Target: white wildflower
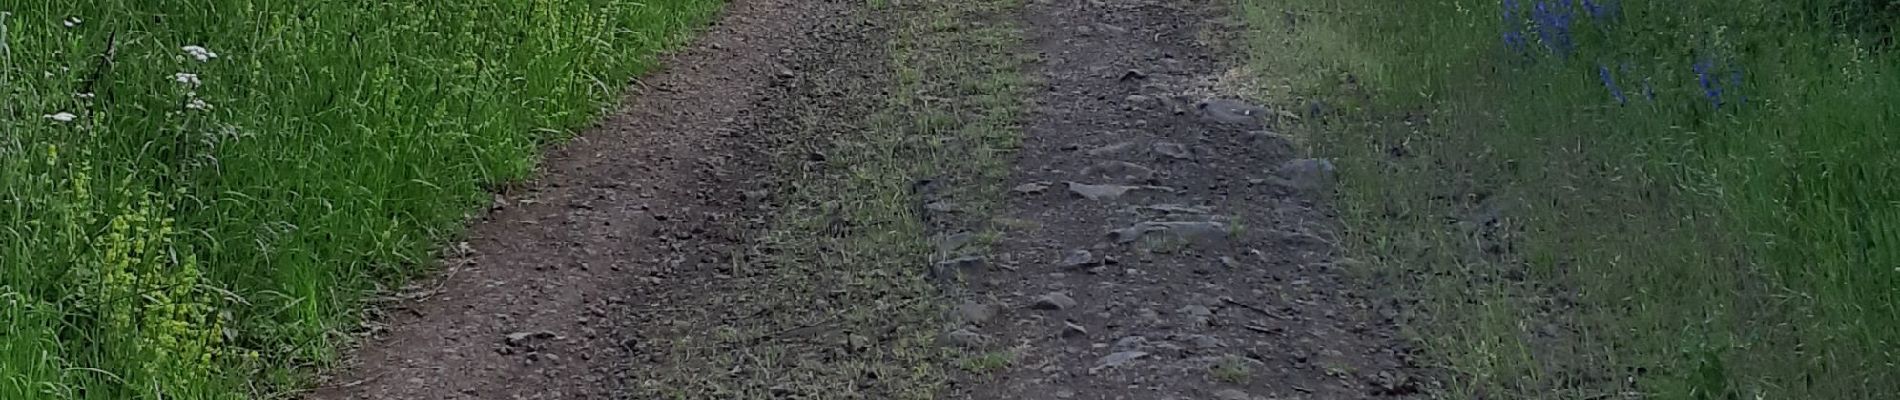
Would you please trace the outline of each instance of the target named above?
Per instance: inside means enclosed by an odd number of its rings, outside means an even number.
[[[82,18],[76,17],[69,17],[63,21],[64,26],[71,28],[76,27],[84,22]]]
[[[181,49],[199,62],[205,62],[218,57],[218,54],[204,47],[198,46],[183,46]]]
[[[185,108],[193,110],[209,110],[214,107],[201,99],[194,98],[185,104]]]
[[[61,112],[54,114],[44,115],[44,117],[58,122],[65,123],[71,122],[76,120],[77,116],[68,112]]]
[[[187,85],[196,86],[201,84],[201,80],[197,74],[179,72],[172,77],[176,82]]]
[[[95,97],[95,93],[91,93],[79,93],[75,94],[75,97],[81,99],[91,99]]]

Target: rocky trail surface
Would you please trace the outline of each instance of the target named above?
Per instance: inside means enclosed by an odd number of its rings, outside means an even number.
[[[971,296],[959,306],[963,334],[1014,360],[1009,368],[969,376],[965,399],[1341,399],[1414,397],[1425,388],[1396,335],[1391,308],[1372,308],[1349,276],[1333,240],[1334,221],[1323,201],[1333,178],[1329,161],[1298,158],[1291,139],[1274,132],[1299,117],[1239,100],[1243,76],[1214,53],[1224,34],[1240,28],[1223,21],[1218,4],[1193,1],[1037,1],[1025,10],[1047,88],[1039,94],[1015,169],[1003,237],[995,251],[1002,267],[970,278]]]
[[[1220,47],[1238,27],[1219,3],[1198,0],[958,1],[736,0],[694,45],[664,59],[665,68],[637,82],[621,110],[548,156],[542,177],[502,193],[462,242],[445,250],[441,277],[390,296],[361,334],[363,346],[308,399],[594,399],[598,398],[817,399],[1334,399],[1421,398],[1432,386],[1396,335],[1395,309],[1366,297],[1336,245],[1327,200],[1332,164],[1299,156],[1291,139],[1273,132],[1300,117],[1243,100],[1250,95]]]

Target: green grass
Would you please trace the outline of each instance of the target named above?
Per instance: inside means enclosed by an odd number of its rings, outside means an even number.
[[[1240,0],[1254,67],[1271,89],[1261,97],[1306,111],[1315,99],[1340,112],[1300,128],[1314,151],[1341,160],[1341,207],[1370,280],[1395,286],[1395,297],[1417,302],[1409,328],[1447,372],[1449,398],[1872,399],[1900,393],[1900,229],[1900,157],[1900,142],[1891,131],[1900,117],[1900,56],[1883,37],[1892,35],[1891,11],[1876,15],[1865,1],[1624,1],[1618,19],[1599,22],[1579,7],[1574,21],[1576,50],[1563,58],[1543,49],[1525,0],[1518,15],[1529,27],[1529,57],[1506,49],[1499,0]],[[1745,71],[1741,84],[1726,87],[1722,108],[1711,105],[1694,64],[1713,59],[1716,78],[1726,82],[1732,69]],[[1601,80],[1606,67],[1629,103],[1619,104]],[[1651,101],[1641,88],[1646,78],[1656,95]]]
[[[1237,356],[1224,356],[1209,368],[1209,376],[1213,381],[1232,384],[1244,384],[1252,379],[1253,372],[1251,367],[1247,364],[1247,360]]]
[[[985,375],[996,373],[1006,370],[1015,363],[1016,355],[1009,351],[990,351],[977,354],[964,356],[959,362],[960,368],[972,374]]]
[[[633,75],[650,66],[655,52],[678,42],[721,5],[709,0],[472,1],[435,3],[111,0],[76,2],[21,0],[0,7],[0,203],[0,399],[253,398],[282,390],[332,357],[341,333],[352,330],[365,294],[389,287],[426,266],[433,246],[460,229],[468,213],[485,202],[484,186],[526,177],[542,145],[591,120]],[[203,46],[219,56],[202,63],[189,56],[184,46]]]

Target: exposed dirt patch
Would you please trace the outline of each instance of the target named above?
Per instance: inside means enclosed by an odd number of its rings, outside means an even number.
[[[1016,144],[1023,95],[1015,25],[995,23],[1010,10],[1010,1],[975,0],[951,2],[891,2],[860,10],[835,32],[835,42],[794,52],[816,68],[798,76],[783,95],[799,100],[771,111],[774,162],[786,184],[774,195],[784,201],[748,250],[741,273],[673,303],[700,305],[725,312],[726,318],[660,313],[640,319],[683,322],[677,328],[648,328],[655,368],[642,373],[638,398],[937,399],[946,377],[940,286],[970,270],[986,267],[984,239],[963,229],[997,207],[1011,150]]]
[[[1333,174],[1330,162],[1298,158],[1289,139],[1272,131],[1296,116],[1232,99],[1231,67],[1212,55],[1205,41],[1237,27],[1209,23],[1225,11],[1203,1],[1098,0],[1038,2],[1026,12],[1032,40],[1041,53],[1047,89],[1039,96],[1018,161],[1006,218],[999,218],[998,266],[976,275],[968,283],[976,294],[957,310],[966,324],[955,332],[978,344],[953,390],[962,398],[1107,399],[1241,399],[1418,397],[1431,386],[1411,363],[1412,352],[1396,337],[1396,310],[1367,304],[1334,243],[1336,219],[1323,203]]]
[[[885,44],[890,28],[881,9],[845,6],[830,20],[808,22],[816,39],[786,49],[786,57],[799,68],[785,73],[771,96],[780,101],[759,111],[762,118],[774,122],[757,130],[771,144],[760,160],[771,164],[776,185],[759,193],[776,205],[745,238],[745,247],[727,258],[715,278],[689,284],[695,289],[669,292],[651,308],[635,310],[632,330],[645,367],[631,372],[636,379],[629,392],[635,398],[915,398],[935,384],[935,377],[911,375],[908,369],[934,358],[934,354],[920,353],[917,326],[930,326],[931,292],[919,284],[914,254],[923,241],[896,224],[913,223],[911,194],[902,172],[885,166],[890,161],[871,157],[889,147],[872,118],[885,110],[892,82]]]
[[[1234,73],[1209,53],[1207,20],[1221,11],[1199,1],[1123,0],[1021,4],[1011,0],[924,2],[740,0],[697,46],[667,61],[669,69],[646,79],[622,112],[548,158],[546,174],[529,189],[504,196],[452,256],[439,286],[392,306],[354,367],[314,398],[974,398],[1357,398],[1414,395],[1425,388],[1393,334],[1393,311],[1365,305],[1334,252],[1332,217],[1320,201],[1331,183],[1330,163],[1296,159],[1291,142],[1270,131],[1289,114],[1230,99]],[[1045,88],[1024,118],[1026,47],[1040,51]]]
[[[726,311],[673,301],[731,273],[731,255],[741,254],[744,232],[759,230],[772,206],[767,138],[759,127],[778,124],[762,111],[801,99],[783,98],[781,87],[801,73],[791,49],[826,40],[819,32],[862,4],[851,1],[736,0],[694,46],[664,60],[665,69],[641,80],[620,111],[548,156],[542,176],[521,190],[498,196],[491,212],[472,227],[467,242],[450,248],[443,278],[384,308],[369,333],[370,344],[353,356],[352,366],[313,393],[314,399],[421,399],[426,398],[557,399],[608,398],[623,386],[629,365],[645,346],[639,333],[668,321],[626,317],[650,315],[657,308],[679,306],[681,312],[721,315]]]

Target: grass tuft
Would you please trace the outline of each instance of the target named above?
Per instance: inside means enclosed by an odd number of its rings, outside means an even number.
[[[1246,384],[1252,377],[1252,369],[1243,358],[1235,356],[1227,356],[1222,358],[1210,367],[1209,374],[1213,381],[1234,384]]]
[[[963,357],[959,363],[960,368],[973,374],[986,375],[1004,371],[1014,364],[1016,358],[1014,352],[1002,351],[992,351]]]
[[[965,253],[975,254],[996,236],[979,228],[1002,200],[1002,188],[1017,141],[1025,88],[1020,28],[995,18],[1021,6],[1013,0],[950,2],[871,2],[871,8],[846,18],[847,26],[880,26],[862,39],[875,44],[838,46],[808,56],[831,73],[801,75],[795,95],[816,100],[783,104],[768,117],[786,122],[773,130],[783,206],[773,212],[768,229],[757,234],[759,275],[734,279],[734,290],[709,295],[730,302],[718,307],[759,317],[694,323],[739,326],[752,341],[733,341],[685,334],[665,370],[644,371],[655,383],[646,397],[701,398],[760,398],[808,396],[844,399],[933,399],[945,388],[948,374],[960,367],[1000,368],[1010,361],[982,355],[965,363],[940,341],[946,311],[942,282],[927,278],[929,267],[954,255],[937,255],[930,237],[948,233],[946,227],[969,228],[975,236]],[[926,205],[938,201],[956,205],[951,213],[930,212]],[[808,337],[773,336],[772,332],[817,331]],[[805,149],[824,154],[823,162],[811,161]]]

